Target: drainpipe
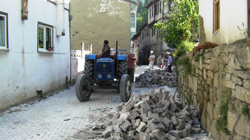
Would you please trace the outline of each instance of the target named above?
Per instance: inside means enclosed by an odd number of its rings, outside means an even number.
[[[64,0],[57,0],[57,36],[64,36],[65,34],[64,20],[65,22],[64,15]]]
[[[70,85],[72,80],[71,70],[72,72],[71,65],[71,19],[70,19],[69,20],[69,38],[70,44],[69,51],[70,65],[70,76],[69,81],[70,79]],[[71,8],[70,2],[69,4],[69,18],[70,18],[70,6]]]

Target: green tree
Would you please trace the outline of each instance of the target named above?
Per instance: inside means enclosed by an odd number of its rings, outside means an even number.
[[[199,9],[198,4],[198,0],[175,0],[171,5],[170,3],[172,10],[166,15],[170,15],[170,17],[168,18],[164,17],[166,20],[162,23],[158,23],[154,25],[154,29],[158,29],[160,33],[158,36],[163,37],[163,41],[165,41],[170,47],[175,48],[184,41],[186,40],[191,41],[197,38],[198,36],[198,30],[199,26],[198,19],[198,15]]]
[[[139,3],[137,13],[137,32],[143,24],[148,20],[148,11],[147,10],[142,3],[142,1],[140,0]]]

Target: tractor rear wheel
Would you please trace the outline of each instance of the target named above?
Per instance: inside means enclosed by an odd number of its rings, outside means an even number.
[[[134,72],[135,72],[134,68],[130,68],[129,70],[128,68],[129,75],[131,79],[131,83],[134,82]]]
[[[92,92],[90,88],[90,78],[86,75],[84,74],[82,74],[78,76],[75,89],[76,94],[77,98],[80,102],[88,101],[91,95],[91,91]]]
[[[131,85],[132,87],[130,77],[128,74],[123,74],[121,78],[120,85],[119,84],[120,92],[120,97],[122,102],[126,102],[130,99],[131,93]]]
[[[119,61],[118,64],[118,80],[120,80],[123,75],[123,74],[127,74],[128,73],[127,62],[128,61]]]
[[[86,75],[92,80],[94,76],[94,61],[92,60],[85,60],[84,73]]]

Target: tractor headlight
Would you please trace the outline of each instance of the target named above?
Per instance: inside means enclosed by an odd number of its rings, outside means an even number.
[[[111,78],[111,75],[109,74],[108,73],[107,78]]]
[[[98,74],[98,78],[102,78],[102,75],[100,74]]]

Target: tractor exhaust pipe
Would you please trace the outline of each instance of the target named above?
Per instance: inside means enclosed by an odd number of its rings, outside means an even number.
[[[117,66],[116,71],[116,75],[118,78],[118,41],[116,41],[116,68]]]

